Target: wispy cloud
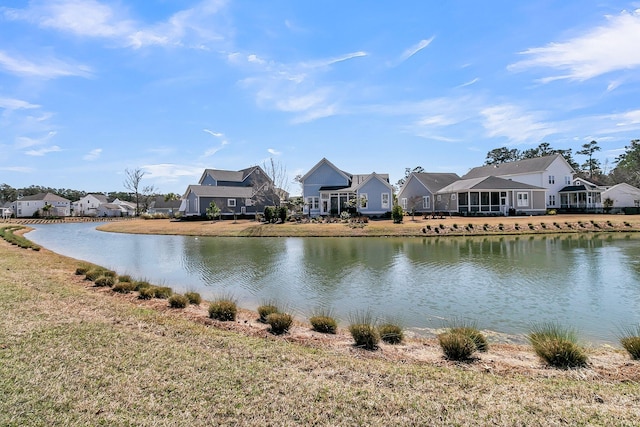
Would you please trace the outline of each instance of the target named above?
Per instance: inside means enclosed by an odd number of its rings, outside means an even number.
[[[11,167],[0,167],[1,172],[2,171],[12,172],[25,173],[30,173],[34,172],[34,168],[28,167],[13,166]]]
[[[56,131],[49,131],[46,135],[39,138],[35,138],[23,136],[17,138],[16,148],[21,149],[30,147],[34,146],[43,145],[49,142],[57,133]]]
[[[56,145],[53,146],[41,148],[37,150],[30,150],[25,152],[26,155],[33,156],[43,156],[50,153],[55,152],[59,152],[63,150],[58,146]]]
[[[213,136],[218,138],[222,138],[224,135],[221,133],[212,131],[208,129],[203,129],[203,131]]]
[[[179,180],[182,178],[187,177],[198,178],[202,174],[203,166],[185,165],[166,163],[162,163],[160,164],[148,164],[141,167],[142,170],[147,173],[149,178],[166,182],[171,182]]]
[[[213,147],[208,149],[204,152],[203,157],[210,157],[212,156],[221,150],[227,145],[230,143],[228,141],[223,139],[218,146]],[[208,129],[203,129],[203,131],[209,134],[218,139],[220,139],[224,138],[224,134],[219,132],[215,132]]]
[[[0,98],[0,108],[9,110],[30,109],[35,109],[40,108],[40,105],[34,104],[29,103],[29,102],[17,99],[7,98]]]
[[[213,26],[211,20],[226,4],[226,0],[205,0],[198,3],[194,7],[177,12],[164,21],[151,24],[141,23],[129,17],[128,10],[117,3],[104,3],[94,0],[48,0],[48,1],[31,1],[28,7],[23,9],[9,8],[0,9],[6,19],[27,21],[44,28],[72,34],[79,37],[101,38],[119,42],[121,45],[136,48],[155,45],[168,46],[181,46],[195,48],[203,48],[204,43],[225,39],[222,34],[211,29],[225,27],[220,24]]]
[[[272,148],[268,148],[270,149],[267,149],[268,153],[272,155],[277,156],[281,155],[282,153]]]
[[[405,50],[401,55],[398,62],[401,63],[412,57],[419,52],[425,48],[429,46],[435,37],[432,37],[428,39],[424,39],[420,41],[416,44]]]
[[[71,76],[89,77],[93,74],[91,68],[87,66],[75,64],[54,58],[45,58],[36,63],[22,58],[14,57],[3,51],[0,51],[0,67],[16,75],[23,76],[33,76],[46,79]]]
[[[456,87],[459,88],[470,86],[476,83],[480,80],[479,78],[475,78],[470,81],[462,84]]]
[[[512,144],[525,143],[540,142],[547,136],[559,132],[553,124],[545,121],[541,113],[528,112],[517,106],[508,104],[503,104],[484,108],[480,113],[484,118],[483,124],[488,137],[503,137],[508,139]]]
[[[101,148],[97,148],[92,150],[84,156],[83,157],[84,160],[89,161],[93,161],[98,159],[101,155],[103,150]]]
[[[562,72],[539,80],[544,83],[562,79],[584,81],[613,71],[634,69],[640,65],[640,9],[632,12],[625,11],[615,16],[606,16],[606,23],[587,32],[582,35],[563,42],[554,42],[542,47],[534,47],[520,53],[529,58],[509,65],[508,69],[512,71],[520,71],[535,68],[549,68],[558,70]]]

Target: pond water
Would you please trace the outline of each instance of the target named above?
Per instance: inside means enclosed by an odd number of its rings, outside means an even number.
[[[206,299],[228,294],[235,296],[241,306],[252,309],[268,300],[278,300],[303,319],[319,307],[331,308],[344,326],[348,323],[349,315],[366,310],[382,318],[395,318],[410,330],[419,333],[446,326],[446,319],[463,318],[477,322],[480,328],[517,336],[525,334],[532,323],[538,321],[555,321],[578,330],[581,337],[590,342],[616,344],[618,327],[640,322],[640,234],[586,234],[506,237],[390,238],[234,238],[134,235],[99,232],[95,223],[35,225],[27,238],[55,252],[101,265],[136,278],[171,287],[177,292],[196,290]]]

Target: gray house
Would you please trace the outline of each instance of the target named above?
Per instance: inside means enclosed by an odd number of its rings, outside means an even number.
[[[210,169],[204,171],[197,185],[189,185],[183,196],[179,210],[183,216],[206,216],[207,209],[212,201],[220,210],[221,216],[248,215],[253,215],[264,212],[265,206],[280,206],[280,199],[278,189],[276,189],[272,180],[258,165],[237,171]]]
[[[422,214],[432,213],[436,211],[434,195],[440,190],[456,181],[461,179],[456,173],[417,173],[415,172],[410,174],[399,191],[397,197],[398,202],[404,211]]]
[[[534,215],[546,213],[546,189],[533,185],[493,176],[458,180],[436,192],[435,210],[441,212],[458,213],[462,215],[508,215],[521,214]]]

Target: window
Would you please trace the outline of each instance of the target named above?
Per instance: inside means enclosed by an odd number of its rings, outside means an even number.
[[[439,203],[442,199],[442,197],[439,193],[437,196],[437,200]]]
[[[517,206],[520,207],[527,207],[529,206],[528,199],[528,193],[520,192],[518,192],[517,195]]]
[[[307,204],[309,208],[310,209],[314,210],[318,210],[319,206],[319,199],[316,195],[315,197],[308,197],[307,200]]]
[[[548,205],[551,206],[555,206],[556,204],[556,196],[554,195],[549,195]]]
[[[456,200],[457,195],[455,194],[457,193],[452,193],[450,199],[452,200]]]
[[[565,176],[565,185],[571,185],[571,176]]]
[[[407,208],[407,198],[402,198],[401,201],[401,206],[405,211]]]
[[[423,209],[429,209],[430,207],[430,196],[423,196]]]
[[[388,193],[382,193],[381,196],[381,207],[385,209],[388,209],[390,205],[390,194]]]
[[[254,206],[255,202],[254,200],[248,198],[246,199],[245,200],[245,205],[248,206]]]
[[[367,209],[368,205],[368,194],[366,193],[362,193],[363,194],[360,194],[359,203],[361,208],[366,209]]]
[[[235,207],[236,205],[236,199],[228,199],[227,202],[227,206],[230,207]]]

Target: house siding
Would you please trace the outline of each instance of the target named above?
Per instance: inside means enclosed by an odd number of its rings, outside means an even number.
[[[326,186],[348,186],[349,184],[348,179],[328,164],[324,163],[319,166],[315,171],[305,178],[304,182],[303,193],[304,201],[306,204],[309,197],[320,197],[320,188]],[[318,205],[318,209],[311,209],[310,207],[306,207],[307,212],[311,215],[320,215],[320,208]]]
[[[392,191],[388,186],[377,178],[373,178],[367,182],[361,187],[358,190],[358,196],[362,194],[367,194],[367,199],[368,201],[366,209],[360,207],[359,211],[363,214],[370,215],[381,215],[391,211],[392,199]],[[386,207],[382,207],[382,196],[383,192],[388,194],[389,205]]]
[[[434,196],[415,176],[411,175],[401,190],[398,194],[398,201],[405,210],[411,212],[412,208],[412,198],[415,198],[415,207],[414,205],[415,212],[422,213],[427,211],[431,212],[434,208]],[[430,208],[424,209],[423,206],[423,196],[429,196],[431,201]],[[406,199],[406,209],[403,204],[402,199]]]

